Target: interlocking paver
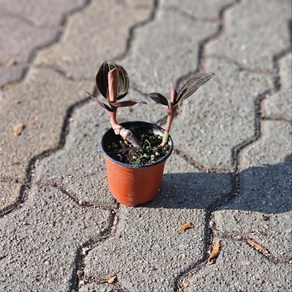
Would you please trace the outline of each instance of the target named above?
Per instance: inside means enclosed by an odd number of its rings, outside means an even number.
[[[290,47],[289,28],[288,22],[291,17],[291,5],[290,1],[282,0],[280,6],[278,0],[271,0],[267,3],[263,0],[254,1],[250,0],[244,0],[225,12],[225,29],[226,33],[220,38],[209,43],[206,49],[206,56],[215,55],[223,56],[238,62],[242,65],[256,70],[269,71],[273,71],[273,56]]]
[[[262,137],[254,143],[243,149],[240,155],[240,195],[235,199],[215,212],[215,219],[218,230],[224,234],[228,234],[248,236],[261,243],[275,256],[282,260],[291,258],[291,249],[287,248],[290,244],[292,232],[291,216],[292,212],[292,180],[291,149],[292,141],[291,130],[291,126],[288,122],[262,121]]]
[[[63,1],[37,1],[32,0],[28,1],[1,1],[0,4],[0,87],[8,83],[17,81],[21,78],[29,60],[37,49],[45,46],[56,40],[61,31],[60,27],[61,21],[65,14],[69,13],[74,9],[80,8],[86,3],[85,0]],[[7,68],[6,64],[12,59],[14,64]]]
[[[70,284],[71,274],[75,264],[75,257],[77,249],[81,247],[83,243],[90,240],[97,241],[100,239],[100,233],[109,228],[109,220],[110,212],[103,210],[92,208],[85,208],[78,205],[71,200],[68,196],[54,188],[33,187],[29,194],[29,198],[26,203],[21,209],[8,215],[1,219],[0,232],[1,238],[5,239],[0,241],[0,287],[1,291],[68,291]]]
[[[167,165],[167,172],[157,199],[144,207],[131,208],[121,207],[117,229],[114,235],[102,244],[92,250],[85,259],[85,282],[92,277],[96,281],[111,273],[115,273],[121,286],[131,291],[171,291],[174,286],[174,279],[194,262],[202,257],[204,242],[205,209],[212,203],[231,191],[230,178],[228,174],[215,174],[201,173],[181,158],[174,154],[172,158]],[[183,232],[178,231],[179,226],[189,221],[194,224],[194,228]]]
[[[129,29],[133,26],[140,22],[146,21],[150,16],[152,9],[152,1],[122,1],[118,2],[112,1],[92,1],[90,5],[80,13],[72,16],[69,20],[62,40],[55,46],[47,50],[43,50],[38,56],[36,60],[36,64],[41,65],[54,65],[61,68],[75,78],[84,78],[93,79],[100,64],[107,59],[111,60],[124,53],[127,48],[127,40],[129,36]]]
[[[105,164],[99,145],[101,137],[105,130],[109,125],[107,114],[97,103],[90,102],[75,111],[71,118],[69,134],[67,138],[65,147],[59,151],[42,160],[36,172],[37,181],[44,183],[56,184],[64,188],[76,198],[80,202],[94,204],[94,205],[103,204],[113,205],[115,201],[108,190],[106,177]]]
[[[279,91],[267,97],[262,103],[262,113],[264,117],[271,118],[292,120],[292,90],[291,86],[292,74],[291,70],[292,66],[292,55],[291,53],[286,56],[280,59],[279,64],[279,74],[281,87]]]
[[[26,169],[30,160],[35,156],[46,150],[51,150],[58,147],[61,131],[66,113],[67,108],[73,103],[85,97],[84,89],[91,88],[92,84],[88,82],[75,82],[67,80],[54,71],[42,69],[32,69],[23,83],[2,94],[2,101],[0,105],[0,116],[1,120],[0,131],[0,144],[1,154],[0,165],[1,185],[4,181],[6,192],[0,193],[1,199],[1,203],[0,210],[15,202],[16,198],[16,190],[19,185],[26,182]],[[13,126],[20,123],[26,127],[18,137],[12,132]]]
[[[214,72],[215,76],[211,81],[196,92],[194,96],[185,101],[181,108],[181,111],[173,125],[172,135],[176,142],[176,147],[184,149],[190,156],[194,157],[209,168],[215,168],[231,170],[235,167],[232,152],[235,146],[253,137],[254,135],[255,103],[257,96],[269,88],[273,88],[272,77],[270,75],[241,71],[237,65],[228,63],[222,60],[214,58],[209,58],[206,62],[206,66],[210,72]]]
[[[181,76],[195,71],[198,65],[198,61],[196,57],[198,54],[200,42],[208,36],[216,32],[218,26],[217,23],[194,21],[183,16],[176,11],[165,9],[161,9],[157,15],[156,19],[146,26],[141,27],[136,30],[136,37],[130,52],[121,62],[126,68],[133,81],[140,90],[147,93],[157,91],[169,95],[169,86],[171,81],[176,82]]]
[[[290,279],[289,270],[292,270],[284,264],[275,264],[271,262],[266,258],[251,248],[246,243],[240,242],[234,242],[230,240],[222,240],[221,243],[222,248],[215,264],[206,266],[198,272],[191,278],[189,286],[185,291],[189,292],[194,291],[228,291],[232,292],[243,291],[289,291],[290,287]]]

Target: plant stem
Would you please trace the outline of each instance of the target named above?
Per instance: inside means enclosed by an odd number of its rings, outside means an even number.
[[[141,149],[141,146],[139,142],[134,135],[130,130],[126,129],[119,124],[116,119],[117,108],[116,107],[112,107],[113,112],[110,112],[110,119],[111,125],[116,135],[120,135],[123,139],[128,141],[129,142],[135,147]],[[108,72],[108,98],[109,102],[116,102],[117,100],[118,78],[119,80],[119,69],[115,68]]]

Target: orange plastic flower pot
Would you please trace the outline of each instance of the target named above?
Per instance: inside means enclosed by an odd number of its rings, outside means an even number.
[[[165,156],[153,163],[139,166],[122,163],[112,158],[106,151],[106,146],[116,139],[116,136],[111,128],[104,135],[101,142],[101,146],[106,158],[106,166],[109,189],[118,202],[124,205],[130,206],[134,206],[154,200],[158,192],[162,178],[166,160],[172,152],[173,148],[173,142],[170,136],[169,139],[169,150]],[[144,122],[129,122],[121,124],[126,128],[135,131],[135,128],[146,133],[153,133],[163,136],[164,130],[156,125]]]

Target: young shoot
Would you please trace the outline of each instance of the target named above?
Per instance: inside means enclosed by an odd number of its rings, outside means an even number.
[[[166,97],[159,93],[155,92],[149,94],[149,97],[156,102],[163,105],[167,106],[167,111],[168,115],[167,118],[167,122],[163,139],[159,147],[163,147],[167,144],[170,130],[171,128],[172,122],[175,116],[178,107],[183,101],[189,97],[201,86],[211,79],[214,75],[214,73],[198,73],[190,78],[177,92],[172,82],[171,85],[170,101],[168,101]]]
[[[120,135],[124,140],[129,142],[135,147],[141,149],[140,143],[129,129],[127,129],[120,125],[117,121],[117,109],[120,107],[127,107],[135,105],[140,102],[131,100],[123,101],[119,101],[127,95],[129,86],[129,80],[128,75],[125,69],[121,66],[117,64],[106,61],[102,64],[97,73],[96,78],[96,84],[99,91],[108,101],[105,103],[88,93],[92,97],[97,101],[99,105],[108,111],[110,115],[110,120],[111,126],[114,131],[116,135]],[[144,101],[139,103],[145,103]]]

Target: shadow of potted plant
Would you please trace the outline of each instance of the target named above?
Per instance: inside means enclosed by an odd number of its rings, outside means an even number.
[[[96,78],[97,87],[102,96],[106,98],[105,102],[101,101],[90,94],[98,103],[102,107],[109,112],[111,127],[103,136],[101,142],[101,147],[105,155],[108,183],[110,191],[119,203],[129,206],[134,206],[154,200],[157,194],[163,174],[165,163],[167,159],[171,154],[173,150],[173,142],[169,134],[172,122],[178,107],[184,100],[190,96],[202,85],[212,78],[213,73],[200,73],[193,76],[177,91],[172,83],[171,88],[171,97],[169,102],[162,94],[155,92],[148,95],[151,99],[167,107],[168,116],[165,130],[154,124],[142,121],[127,122],[119,124],[117,120],[117,109],[121,107],[127,107],[132,106],[138,103],[146,103],[132,100],[120,101],[127,95],[129,87],[129,79],[126,70],[120,65],[106,61],[102,64],[97,73]]]

